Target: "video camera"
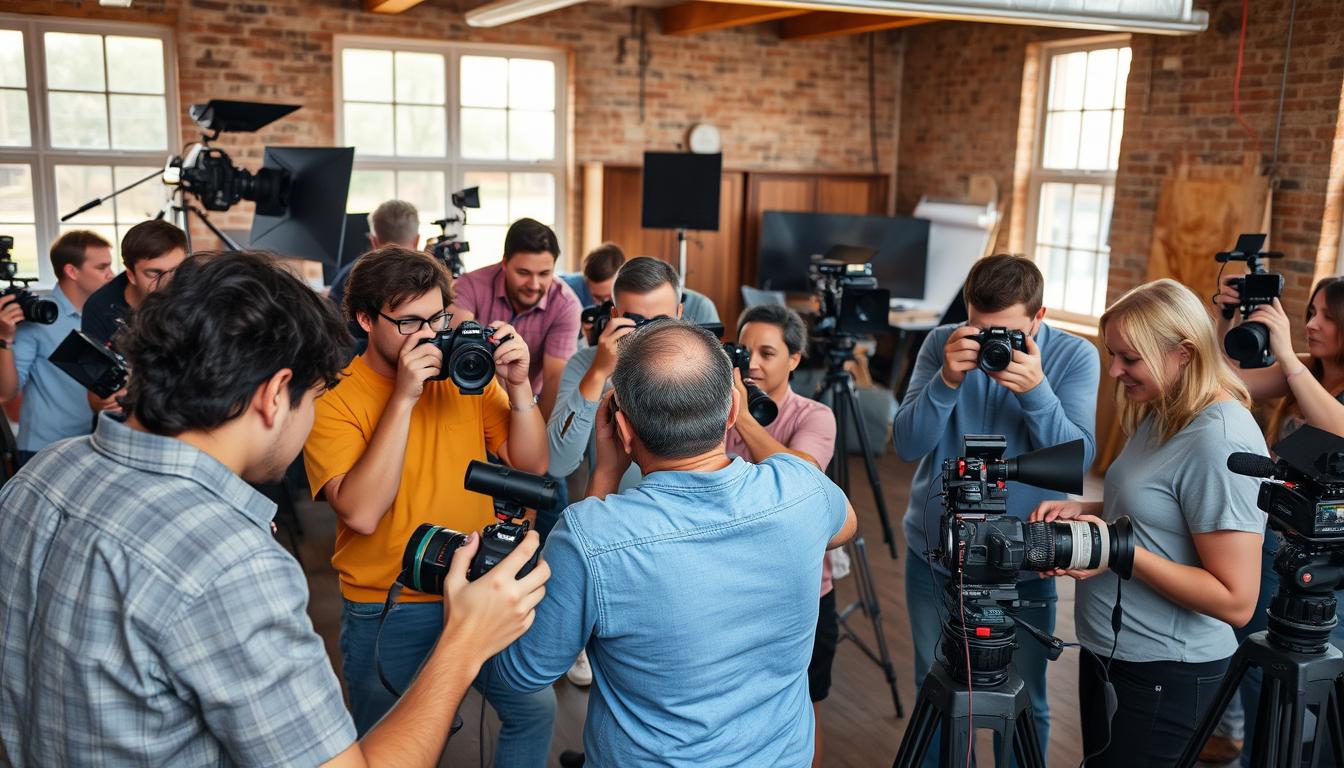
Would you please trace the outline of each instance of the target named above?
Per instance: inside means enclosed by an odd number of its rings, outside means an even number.
[[[1260,251],[1266,239],[1266,234],[1240,234],[1233,251],[1216,253],[1215,260],[1223,264],[1234,261],[1246,261],[1250,275],[1226,279],[1225,283],[1236,288],[1240,297],[1240,309],[1243,319],[1261,305],[1270,304],[1283,293],[1284,280],[1281,274],[1267,272],[1260,259],[1282,258],[1283,253]],[[1260,322],[1244,322],[1227,332],[1224,338],[1224,350],[1243,369],[1268,367],[1276,361],[1269,347],[1269,330]],[[1231,320],[1238,307],[1224,306],[1222,310],[1223,318]]]
[[[1257,502],[1259,508],[1267,513],[1271,527],[1285,536],[1272,565],[1280,577],[1280,586],[1270,603],[1268,614],[1268,642],[1294,652],[1314,654],[1323,651],[1337,622],[1335,591],[1344,586],[1344,438],[1305,424],[1274,446],[1278,461],[1254,453],[1233,453],[1227,459],[1228,470],[1246,476],[1266,478],[1260,487]]]
[[[427,243],[431,255],[445,266],[454,278],[460,277],[466,270],[460,254],[470,251],[469,243],[460,239],[457,233],[448,233],[447,228],[450,224],[466,225],[466,208],[480,208],[479,187],[469,187],[451,195],[452,205],[459,211],[458,215],[445,217],[431,222],[441,229],[440,236]]]
[[[467,580],[475,580],[486,574],[513,551],[523,539],[530,527],[529,523],[521,518],[525,508],[547,509],[555,505],[559,497],[558,482],[552,478],[531,474],[503,466],[473,460],[469,464],[463,485],[467,490],[491,496],[494,501],[495,515],[499,522],[488,526],[482,531],[480,546],[468,569]],[[466,534],[436,525],[422,523],[411,536],[404,551],[400,582],[420,592],[441,595],[453,553],[466,542]],[[517,578],[522,578],[532,571],[540,555],[539,549],[518,573]]]
[[[170,156],[165,166],[163,178],[168,185],[177,184],[200,200],[205,208],[212,211],[226,211],[241,200],[256,202],[256,214],[274,216],[284,215],[289,206],[291,176],[284,169],[263,167],[254,173],[235,165],[225,151],[209,145],[223,132],[253,132],[296,110],[299,106],[220,100],[213,100],[205,104],[194,104],[189,107],[189,115],[202,130],[201,141],[192,145],[184,156]]]
[[[820,318],[814,329],[822,335],[859,335],[884,332],[889,328],[890,291],[879,287],[877,280],[873,275],[871,263],[851,263],[830,259],[818,259],[811,264],[811,277],[820,305]]]
[[[9,236],[0,236],[0,279],[7,282],[8,286],[0,291],[0,297],[13,295],[17,304],[23,309],[23,320],[43,324],[54,324],[59,316],[59,308],[54,301],[42,298],[26,289],[37,278],[23,278],[17,277],[18,264],[12,259],[13,238]]]
[[[417,345],[434,344],[442,353],[442,363],[439,373],[429,377],[426,381],[440,381],[450,378],[463,395],[481,395],[495,374],[494,351],[489,341],[494,332],[493,328],[485,327],[474,321],[464,321],[455,328],[439,332],[433,337],[420,340]]]
[[[750,372],[751,350],[742,344],[728,342],[723,344],[723,348],[733,366],[738,369],[743,379],[743,384],[747,391],[747,410],[761,426],[770,426],[778,416],[778,407],[771,398],[754,383],[749,380]]]
[[[129,378],[129,367],[124,357],[108,346],[100,344],[78,330],[72,330],[48,357],[51,362],[91,392],[101,398],[107,398],[124,388]]]
[[[581,325],[591,324],[587,339],[590,347],[595,347],[604,331],[612,318],[614,303],[609,299],[603,303],[584,308],[581,313]],[[633,321],[636,329],[654,321],[676,319],[666,315],[647,317],[633,312],[621,315]],[[724,333],[724,327],[722,323],[704,323],[697,326],[708,330],[717,337],[722,337]]]
[[[940,522],[939,562],[952,573],[944,593],[949,617],[943,627],[943,650],[951,675],[962,681],[972,681],[977,687],[995,685],[1005,680],[1015,641],[1015,623],[1005,608],[1024,606],[1016,591],[1017,572],[1108,567],[1122,578],[1131,577],[1135,545],[1129,517],[1122,517],[1115,524],[1099,525],[1088,521],[1028,522],[1006,515],[1007,481],[1016,481],[1043,488],[1077,494],[1083,491],[1083,445],[1080,439],[1005,459],[1006,439],[998,435],[965,435],[963,456],[943,460],[942,479],[945,513]],[[1030,631],[1048,645],[1052,641],[1033,627]]]

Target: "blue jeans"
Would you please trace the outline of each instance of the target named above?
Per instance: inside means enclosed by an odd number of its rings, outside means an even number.
[[[542,768],[547,761],[555,716],[556,701],[554,691],[549,687],[531,694],[518,693],[486,678],[484,673],[473,683],[499,715],[502,722],[493,762],[501,768]],[[396,698],[381,685],[374,662],[374,650],[382,604],[345,601],[341,621],[340,645],[344,658],[343,675],[348,687],[352,712],[357,732],[361,737],[395,704]],[[394,687],[405,692],[440,635],[444,608],[440,602],[398,603],[393,607],[384,623],[379,653],[385,676]]]
[[[923,682],[940,650],[943,623],[947,616],[943,595],[946,580],[942,574],[932,572],[927,559],[907,548],[905,563],[906,600],[915,651],[914,678],[918,686]],[[1018,648],[1014,651],[1013,666],[1023,681],[1032,701],[1035,724],[1043,756],[1049,743],[1050,718],[1046,684],[1046,654],[1043,646],[1020,628],[1017,633]],[[1018,583],[1020,599],[1046,602],[1044,607],[1012,610],[1012,615],[1048,634],[1054,633],[1057,596],[1053,579],[1030,579]],[[940,764],[937,745],[941,742],[937,731],[924,762],[924,768],[936,768]],[[996,737],[996,750],[1001,748]],[[1011,765],[1017,765],[1013,755]]]

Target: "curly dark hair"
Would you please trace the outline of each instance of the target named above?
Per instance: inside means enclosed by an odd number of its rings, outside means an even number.
[[[259,385],[286,367],[294,373],[288,387],[292,407],[297,407],[307,390],[316,385],[335,387],[353,352],[353,339],[333,306],[266,254],[257,252],[224,252],[192,255],[182,263],[167,286],[149,295],[133,315],[129,328],[117,337],[116,348],[125,356],[132,373],[123,405],[148,431],[171,436],[190,430],[215,428],[243,413]]]
[[[428,254],[396,245],[390,245],[368,252],[359,258],[348,277],[342,310],[349,321],[356,321],[359,313],[365,314],[373,322],[384,306],[394,308],[406,301],[415,299],[433,290],[438,290],[446,307],[453,301],[452,277],[443,264]]]

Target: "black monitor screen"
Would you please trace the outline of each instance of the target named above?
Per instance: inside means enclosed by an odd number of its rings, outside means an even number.
[[[718,154],[668,153],[646,152],[644,156],[642,204],[642,227],[654,229],[686,229],[702,231],[718,231],[719,225],[722,156]]]
[[[371,248],[371,244],[369,239],[370,229],[368,222],[369,213],[346,213],[344,230],[339,261],[335,266],[336,271],[345,267]]]
[[[339,260],[346,221],[345,210],[354,152],[353,148],[265,147],[264,167],[282,169],[289,173],[290,183],[286,211],[280,215],[254,215],[250,241],[251,248],[274,251],[280,255],[332,264]]]
[[[881,287],[889,289],[893,297],[919,299],[924,298],[929,221],[922,219],[899,216],[875,216],[786,212],[766,212],[763,216],[759,243],[757,281],[759,287],[768,290],[803,292],[811,290],[810,269],[813,255],[826,255],[837,246],[869,249],[875,252],[871,259],[874,274]]]

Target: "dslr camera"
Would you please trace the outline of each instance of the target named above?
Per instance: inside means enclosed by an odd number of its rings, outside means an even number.
[[[524,472],[507,467],[473,460],[469,463],[464,482],[466,490],[491,496],[494,502],[495,515],[499,522],[487,526],[482,532],[480,546],[468,569],[467,580],[473,581],[485,575],[516,548],[530,528],[529,523],[521,518],[525,508],[542,509],[554,506],[559,497],[558,483],[554,479]],[[466,534],[436,525],[422,523],[411,536],[403,553],[403,570],[398,580],[418,592],[441,595],[453,553],[466,542]],[[517,578],[522,578],[533,570],[540,554],[539,549],[519,572]]]
[[[0,279],[7,282],[8,286],[0,291],[0,297],[15,295],[15,302],[22,308],[24,321],[50,325],[56,322],[59,315],[59,308],[54,301],[42,298],[26,289],[37,278],[23,278],[17,277],[18,264],[12,259],[13,238],[9,236],[0,236]]]
[[[762,426],[768,426],[778,417],[778,405],[754,383],[749,380],[751,357],[751,350],[740,343],[723,343],[723,348],[733,366],[740,372],[748,395],[746,407],[751,416]]]
[[[1284,280],[1282,275],[1268,272],[1261,263],[1261,259],[1280,258],[1284,255],[1279,252],[1266,252],[1261,250],[1266,239],[1266,234],[1241,234],[1233,251],[1216,253],[1216,262],[1224,264],[1234,261],[1245,261],[1250,274],[1227,279],[1225,284],[1235,287],[1240,297],[1239,308],[1243,319],[1250,315],[1257,307],[1271,303],[1282,294]],[[1244,369],[1268,367],[1276,361],[1269,347],[1269,330],[1260,322],[1244,322],[1227,332],[1224,338],[1224,351]],[[1222,310],[1224,319],[1232,319],[1239,307],[1226,305]]]
[[[108,345],[100,344],[79,330],[72,330],[49,356],[51,362],[95,395],[105,399],[124,388],[129,380],[129,368],[126,359]]]
[[[493,348],[489,341],[495,329],[485,327],[474,321],[464,321],[455,328],[439,332],[433,337],[421,340],[418,345],[433,344],[442,352],[443,363],[439,372],[426,380],[431,381],[440,381],[450,378],[463,395],[481,395],[494,376],[496,371],[493,355]]]
[[[600,337],[612,318],[614,307],[613,301],[609,299],[601,304],[585,308],[581,313],[581,324],[592,324],[587,338],[589,346],[597,346]],[[637,313],[629,312],[621,316],[634,321],[634,328],[639,328],[649,323],[660,320],[674,320],[669,315],[660,315],[653,317],[645,317]],[[722,337],[724,333],[724,326],[720,323],[709,323],[697,325],[718,337]]]
[[[812,278],[820,306],[820,318],[815,328],[820,334],[850,336],[884,332],[889,328],[890,290],[881,288],[873,274],[871,263],[848,263],[831,259],[819,259],[811,264]]]
[[[1004,370],[1012,362],[1013,350],[1026,351],[1026,337],[1024,331],[1007,329],[1003,327],[990,327],[969,338],[977,342],[980,346],[977,362],[979,368],[987,373]]]

